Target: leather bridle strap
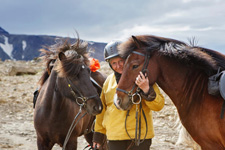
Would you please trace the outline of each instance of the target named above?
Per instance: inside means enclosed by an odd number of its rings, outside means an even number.
[[[83,96],[76,86],[71,82],[69,78],[66,78],[67,82],[68,82],[68,86],[71,90],[72,95],[73,95],[76,100],[76,103],[79,105],[84,105],[88,99],[91,99],[95,97],[98,97],[98,94],[87,97]],[[82,100],[83,103],[79,103],[78,100],[78,99]],[[79,96],[76,95],[76,92],[77,92]],[[73,90],[74,88],[75,90],[75,91]]]
[[[130,139],[134,142],[136,146],[140,145],[146,138],[148,132],[148,128],[147,119],[143,109],[142,110],[142,105],[140,102],[140,111],[139,120],[138,117],[138,110],[136,110],[136,117],[135,115],[136,121],[135,135],[135,139],[133,140],[128,132],[127,127],[127,119],[129,115],[130,110],[128,110],[126,115],[125,122],[125,130]],[[145,135],[143,139],[144,140],[140,140],[141,136],[141,112],[142,114],[143,115],[146,126],[146,130]],[[139,121],[139,126],[136,124],[138,124],[138,119]],[[136,132],[139,131],[139,133]],[[138,128],[139,127],[139,130]]]
[[[67,133],[66,137],[64,141],[62,150],[65,150],[67,143],[69,140],[72,133],[74,129],[78,123],[87,113],[86,111],[79,119],[78,117],[81,113],[82,112],[82,108],[86,103],[87,100],[98,96],[97,94],[89,97],[84,97],[75,85],[71,82],[69,78],[66,78],[67,82],[68,82],[68,86],[71,90],[71,92],[76,100],[76,102],[80,107],[78,114],[75,116],[73,121]],[[77,99],[81,99],[83,102],[84,103],[79,103]],[[77,93],[78,93],[80,97],[78,97],[73,89],[75,89]],[[77,122],[74,121],[77,119]]]
[[[132,53],[137,54],[143,56],[145,56],[145,54],[135,51],[132,51]]]
[[[90,79],[92,82],[94,84],[101,89],[102,89],[102,86],[101,85],[96,82],[98,81],[95,81],[91,76]]]
[[[115,90],[120,91],[125,93],[130,97],[132,97],[132,93],[134,89],[136,86],[136,85],[135,83],[130,91],[128,91],[118,88]]]
[[[147,135],[148,130],[148,126],[146,116],[142,107],[141,99],[140,101],[140,113],[139,115],[138,113],[139,111],[137,110],[138,108],[136,108],[136,114],[135,119],[136,117],[136,124],[135,133],[135,137],[134,142],[136,146],[137,146],[144,141]],[[146,56],[145,54],[135,51],[131,52],[138,55],[144,56],[145,58],[142,70],[142,71],[145,76],[145,72],[149,71],[147,69],[149,63],[150,57],[151,56],[147,54]],[[146,132],[145,136],[143,140],[140,140],[141,136],[141,114],[142,112],[145,121],[146,127]],[[121,92],[126,93],[130,98],[131,100],[134,94],[135,96],[135,92],[133,95],[133,91],[137,85],[135,83],[130,91],[127,91],[119,88],[115,89]],[[127,117],[129,116],[129,111],[128,109],[127,114],[125,120],[125,129],[127,134],[132,141],[132,139],[130,135],[127,130],[126,123],[127,121]],[[137,87],[136,94],[140,92],[140,89],[138,88]],[[137,105],[136,103],[136,107],[138,107],[137,106],[139,103]],[[132,102],[135,104],[133,101]]]
[[[144,64],[142,70],[142,71],[144,74],[147,70],[148,72],[147,68],[149,63],[150,57],[151,56],[147,54],[147,55],[144,54],[136,51],[132,51],[132,53],[146,57],[145,58]],[[136,85],[135,82],[131,90],[129,91],[128,91],[118,88],[116,90],[127,94],[129,97],[132,97],[133,93],[132,95],[134,88],[135,90]]]
[[[66,148],[66,146],[69,140],[74,129],[78,123],[87,113],[86,111],[80,118],[77,117],[81,114],[82,110],[82,106],[81,105],[78,113],[74,118],[72,123],[68,131],[65,139],[63,145],[62,150],[65,150]],[[78,118],[77,122],[74,121]]]

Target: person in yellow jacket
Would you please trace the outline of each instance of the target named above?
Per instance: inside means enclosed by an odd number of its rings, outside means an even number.
[[[114,72],[110,75],[109,75],[104,83],[102,90],[101,97],[100,97],[103,105],[103,109],[100,114],[96,116],[95,129],[93,141],[93,146],[98,148],[102,146],[106,134],[107,140],[107,145],[109,150],[149,150],[151,145],[151,140],[154,136],[153,124],[152,111],[160,111],[164,106],[164,98],[160,92],[156,84],[149,86],[149,82],[147,77],[141,72],[136,79],[137,86],[141,89],[142,102],[142,108],[144,112],[146,117],[143,115],[141,115],[141,131],[140,136],[141,142],[139,145],[135,145],[133,141],[135,138],[136,124],[135,115],[137,111],[135,104],[129,111],[129,115],[127,117],[127,111],[119,110],[114,104],[114,96],[116,92],[117,84],[118,83],[123,70],[124,60],[118,54],[117,46],[121,43],[118,41],[112,41],[105,46],[104,52],[105,60],[108,61],[110,66]]]

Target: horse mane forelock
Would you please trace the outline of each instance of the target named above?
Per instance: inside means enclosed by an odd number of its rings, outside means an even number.
[[[58,61],[56,69],[56,71],[60,73],[60,76],[76,76],[79,72],[81,68],[82,65],[88,65],[89,62],[88,57],[88,52],[87,50],[88,44],[87,42],[83,42],[79,39],[77,39],[77,41],[73,44],[68,43],[70,42],[65,42],[63,46],[58,49],[60,53],[61,52],[64,52],[65,56],[66,54],[67,59],[65,59]]]
[[[141,46],[139,48],[136,44],[132,38],[130,38],[125,42],[119,45],[118,50],[119,48],[119,53],[121,57],[126,58],[132,53],[132,51],[139,49],[151,54],[152,53],[156,51],[158,52],[158,55],[161,55],[172,58],[180,63],[181,63],[187,66],[191,66],[199,69],[206,73],[209,76],[216,72],[219,66],[222,66],[222,68],[225,68],[224,66],[225,58],[221,54],[213,52],[211,50],[198,47],[191,46],[183,42],[173,39],[166,38],[162,37],[147,35],[139,35],[141,36],[136,36],[136,37],[139,42]]]
[[[62,74],[64,76],[71,76],[76,75],[79,71],[82,63],[88,65],[89,61],[88,60],[88,53],[87,48],[88,44],[87,42],[83,42],[78,38],[74,44],[71,44],[68,40],[62,41],[48,47],[45,47],[39,51],[41,51],[41,57],[40,57],[46,65],[46,68],[43,74],[38,83],[42,86],[49,76],[51,71],[52,71],[53,66],[57,65],[56,66],[56,70]],[[58,54],[61,52],[66,53],[66,51],[74,51],[73,56],[72,55],[67,57],[68,59],[61,61],[61,63],[55,63],[58,58]],[[74,63],[77,64],[79,65],[74,65]]]

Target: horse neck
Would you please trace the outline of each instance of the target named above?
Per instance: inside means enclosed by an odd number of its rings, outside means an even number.
[[[97,71],[95,72],[91,72],[91,76],[102,88],[104,81],[105,83],[105,81],[107,77],[106,75],[101,73],[102,72]]]
[[[161,57],[160,64],[161,75],[158,77],[157,83],[171,99],[179,111],[180,110],[184,110],[181,112],[186,112],[184,111],[185,109],[187,113],[191,110],[189,109],[194,109],[193,104],[200,102],[201,98],[202,100],[203,91],[204,93],[206,88],[205,84],[206,79],[204,75],[200,72],[196,70],[193,70],[193,67],[188,67],[168,58]]]
[[[51,107],[52,102],[54,94],[56,83],[57,75],[56,71],[53,70],[47,79],[44,83],[40,90],[40,94],[39,94],[40,96],[38,97],[40,100],[42,104],[43,105],[47,108],[50,109]]]

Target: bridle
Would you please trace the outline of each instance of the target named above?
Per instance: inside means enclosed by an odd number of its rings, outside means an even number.
[[[132,98],[136,95],[141,99],[140,94],[139,95],[140,89],[138,88],[137,87],[136,92],[133,93],[133,91],[137,85],[136,86],[135,82],[131,90],[129,91],[128,91],[118,88],[116,90],[124,93],[128,95],[128,96],[132,102],[134,104],[138,104],[142,101],[140,100],[138,102],[134,102],[134,98]],[[149,63],[150,55],[148,54],[146,55],[142,53],[136,51],[132,51],[132,53],[143,56],[145,57],[144,64],[142,70],[143,74],[145,72],[147,72],[147,68]]]
[[[65,150],[66,148],[66,146],[72,133],[74,129],[78,123],[87,113],[86,111],[80,118],[78,118],[82,111],[82,107],[86,107],[87,103],[87,100],[91,99],[95,97],[98,97],[98,94],[87,97],[83,96],[81,92],[78,90],[77,86],[74,85],[68,77],[66,77],[67,84],[70,89],[70,91],[75,99],[75,101],[80,107],[79,111],[75,117],[74,118],[68,131],[65,139],[63,145],[62,150]],[[98,83],[93,79],[90,76],[90,80],[95,84],[100,87]],[[75,124],[75,122],[77,118],[77,122]],[[81,102],[78,101],[81,100]]]
[[[87,103],[87,100],[91,99],[95,97],[98,97],[98,94],[87,97],[83,96],[81,92],[78,90],[77,86],[74,85],[68,77],[66,77],[67,82],[68,86],[70,89],[70,91],[75,99],[76,103],[80,106],[79,112],[77,114],[74,118],[68,131],[65,139],[63,145],[62,150],[65,150],[67,142],[68,142],[71,135],[75,127],[78,123],[87,113],[86,111],[80,118],[77,117],[81,114],[82,110],[82,107],[86,107]],[[78,118],[77,122],[75,124],[75,120]]]
[[[138,86],[135,92],[133,93],[134,90],[137,85],[135,83],[130,91],[128,91],[118,88],[116,90],[124,93],[128,95],[129,99],[133,102],[132,103],[136,105],[136,117],[135,115],[136,120],[135,137],[134,142],[136,146],[139,146],[145,139],[147,135],[148,129],[147,121],[146,116],[143,109],[142,110],[142,106],[141,99],[142,101],[140,94],[140,89]],[[142,71],[144,75],[146,71],[148,73],[147,67],[148,67],[150,56],[149,54],[146,55],[142,53],[136,51],[132,51],[132,53],[143,56],[145,57],[144,64],[142,70]],[[141,132],[141,115],[142,113],[145,121],[146,127],[146,132],[143,140],[140,140]],[[125,129],[127,134],[132,141],[134,141],[133,140],[127,130],[127,126],[126,125],[127,119],[129,115],[129,111],[131,110],[128,110],[127,113],[125,120]],[[134,101],[134,97],[136,94],[139,98],[139,101],[137,102]],[[128,149],[133,145],[131,145],[126,149]],[[140,106],[138,109],[138,104],[140,104]],[[140,109],[140,114],[139,112]],[[139,130],[138,128],[139,126]]]
[[[78,89],[71,81],[68,77],[66,78],[68,85],[68,86],[70,89],[70,91],[75,99],[77,104],[81,107],[86,106],[87,102],[87,100],[91,99],[95,97],[98,97],[98,94],[87,97],[83,96],[82,94]]]

